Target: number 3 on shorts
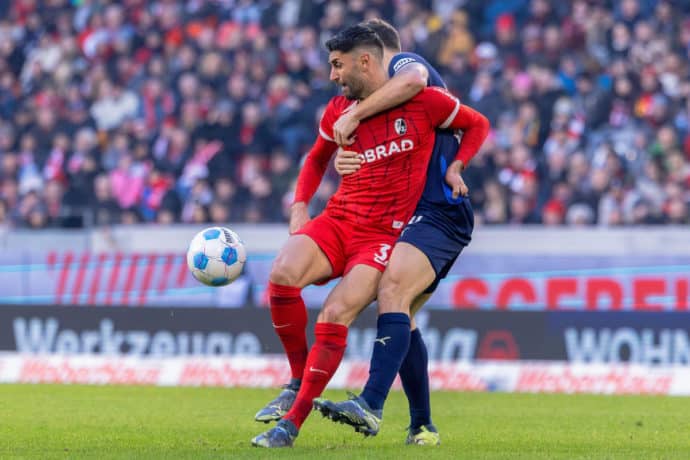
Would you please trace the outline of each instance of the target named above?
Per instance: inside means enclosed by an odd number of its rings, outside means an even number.
[[[379,250],[374,256],[374,261],[380,264],[385,266],[387,265],[390,253],[390,249],[393,247],[389,244],[380,244]]]

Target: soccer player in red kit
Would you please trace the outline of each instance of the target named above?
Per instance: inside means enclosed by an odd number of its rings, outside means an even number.
[[[312,409],[313,399],[319,396],[338,367],[346,347],[347,329],[358,313],[375,299],[378,284],[395,241],[412,214],[424,188],[427,166],[434,143],[436,127],[465,130],[458,154],[467,159],[476,153],[488,132],[488,121],[479,113],[463,105],[445,90],[429,87],[405,104],[365,120],[360,124],[357,140],[348,148],[360,154],[362,166],[358,174],[344,177],[323,213],[311,221],[306,211],[306,205],[316,190],[330,159],[339,146],[333,141],[332,126],[339,116],[385,83],[388,78],[382,62],[383,44],[374,31],[360,24],[345,29],[327,42],[332,80],[342,87],[343,93],[329,102],[320,124],[320,135],[309,154],[300,175],[290,221],[291,235],[274,262],[269,281],[269,298],[273,323],[286,351],[292,372],[292,391],[298,391],[290,409],[275,427],[255,437],[251,444],[263,447],[286,447],[292,445],[302,424]],[[306,343],[306,310],[300,294],[302,288],[309,284],[343,276],[326,300],[315,325],[315,342],[308,352]]]
[[[431,418],[427,349],[420,330],[415,326],[414,315],[426,302],[471,240],[474,227],[474,215],[461,174],[467,163],[457,157],[459,141],[452,130],[437,130],[435,144],[428,167],[425,189],[414,213],[391,252],[391,256],[380,282],[377,295],[377,338],[374,342],[370,363],[368,379],[359,395],[350,393],[349,399],[336,402],[323,398],[314,399],[314,407],[331,420],[348,424],[366,436],[376,435],[381,427],[384,404],[397,373],[408,401],[410,419],[405,444],[440,446],[441,437]],[[333,126],[336,143],[347,146],[360,120],[402,104],[427,86],[447,87],[436,69],[421,56],[411,52],[402,52],[398,33],[392,25],[380,19],[372,19],[363,24],[374,30],[384,43],[384,63],[392,79],[344,115]],[[338,150],[335,159],[336,170],[340,175],[355,174],[361,163],[354,153]]]

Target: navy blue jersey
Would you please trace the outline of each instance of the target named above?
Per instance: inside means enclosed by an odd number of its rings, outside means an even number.
[[[420,204],[426,203],[431,204],[457,204],[463,201],[463,197],[452,199],[452,189],[446,184],[445,175],[448,166],[455,158],[459,147],[459,143],[453,131],[447,130],[436,130],[436,138],[428,168],[425,187],[420,200]],[[427,86],[434,86],[446,88],[445,83],[436,69],[421,56],[414,53],[403,52],[395,55],[390,62],[388,71],[391,78],[406,65],[415,62],[422,64],[427,68],[429,75]]]

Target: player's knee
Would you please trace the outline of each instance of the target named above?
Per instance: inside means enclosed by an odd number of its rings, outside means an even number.
[[[341,303],[326,303],[323,307],[318,317],[318,322],[323,322],[341,324],[348,326],[353,322],[356,315],[352,310]]]
[[[378,287],[377,297],[380,313],[399,312],[405,312],[409,313],[409,310],[412,298],[412,294],[404,283],[402,283],[398,277],[386,277],[385,275]]]
[[[297,286],[301,276],[297,271],[294,265],[289,263],[286,257],[279,255],[275,260],[272,266],[269,278],[272,283],[284,286],[295,286],[300,287],[302,286]]]
[[[393,269],[389,269],[382,277],[378,287],[378,297],[385,296],[383,297],[398,295],[408,290],[409,283],[405,281],[401,275],[397,273],[397,271]]]

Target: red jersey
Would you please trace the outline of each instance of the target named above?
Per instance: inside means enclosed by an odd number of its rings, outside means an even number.
[[[458,154],[459,158],[472,158],[488,133],[488,122],[481,114],[460,104],[459,100],[443,89],[429,86],[404,104],[362,121],[355,132],[355,142],[346,149],[359,152],[362,163],[358,172],[344,176],[337,191],[328,202],[325,212],[335,218],[345,220],[353,224],[395,234],[400,232],[413,213],[424,187],[428,162],[434,145],[436,128],[461,129],[465,131]],[[320,123],[320,137],[309,155],[299,179],[295,200],[308,202],[316,188],[326,166],[337,146],[333,141],[332,126],[342,113],[355,103],[340,95],[330,100]],[[319,179],[314,183],[315,175]]]

